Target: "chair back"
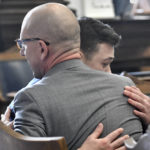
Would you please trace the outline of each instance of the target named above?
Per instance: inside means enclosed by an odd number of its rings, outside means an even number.
[[[30,137],[22,135],[14,131],[8,127],[6,126],[0,121],[0,150],[67,150],[67,146],[64,137]]]

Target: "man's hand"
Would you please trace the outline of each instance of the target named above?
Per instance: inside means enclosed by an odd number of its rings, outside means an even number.
[[[140,118],[144,120],[144,122],[146,125],[150,124],[150,97],[147,96],[140,91],[141,90],[133,86],[132,87],[126,86],[124,91],[124,95],[128,96],[129,97],[128,102],[133,106],[137,108],[139,110],[134,110],[135,115],[139,116]]]
[[[13,129],[13,121],[10,121],[10,117],[11,111],[9,107],[8,106],[4,114],[1,115],[1,121],[7,126]]]
[[[124,142],[125,138],[126,139],[130,137],[127,135],[124,136],[117,139],[117,137],[124,131],[122,130],[124,129],[120,128],[114,131],[105,137],[103,138],[99,138],[99,137],[101,134],[103,130],[103,125],[100,123],[93,133],[89,136],[86,140],[78,150],[126,150],[125,146],[122,146]]]

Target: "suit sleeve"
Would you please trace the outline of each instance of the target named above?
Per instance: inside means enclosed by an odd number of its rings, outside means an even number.
[[[21,92],[19,93],[18,93],[14,101],[15,115],[14,125],[14,129],[15,131],[20,133],[24,135],[32,136],[37,137],[42,136],[46,136],[45,130],[45,126],[42,114],[40,110],[40,108],[34,99],[32,95],[26,92]]]
[[[121,125],[124,129],[124,133],[127,133],[125,134],[129,133],[130,136],[134,137],[137,142],[140,136],[141,136],[143,132],[143,128],[141,119],[132,112],[134,111],[132,110],[137,109],[131,105],[127,102],[127,106],[126,104],[124,104],[117,108],[118,109],[120,109],[120,116],[122,116],[122,122],[120,122]],[[131,86],[136,86],[135,84],[130,78],[126,77],[125,78],[125,87],[126,85]],[[124,94],[125,101],[128,100],[128,96],[127,98]],[[122,112],[121,110],[122,108]]]
[[[104,126],[108,132],[104,135],[106,135],[119,127],[125,128],[123,134],[127,134],[135,138],[135,140],[138,140],[141,135],[142,135],[143,131],[141,120],[133,113],[133,111],[135,108],[128,103],[128,96],[127,98],[124,94],[123,96],[123,91],[125,86],[132,86],[136,85],[128,78],[119,76],[121,77],[119,78],[121,79],[117,78],[113,81],[112,79],[112,85],[115,90],[115,92],[113,91],[111,87],[108,92],[111,96],[107,97],[109,102],[105,107],[107,113],[106,114],[106,118],[107,124],[106,128],[104,124]]]

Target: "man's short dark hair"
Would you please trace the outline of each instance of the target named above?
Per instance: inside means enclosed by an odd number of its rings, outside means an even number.
[[[121,37],[121,36],[116,33],[113,28],[112,28],[107,24],[105,24],[99,20],[98,20],[91,18],[85,17],[81,17],[83,18],[79,19],[79,22],[81,30],[80,32],[81,38],[81,50],[84,54],[86,58],[86,59],[90,59],[92,54],[97,51],[97,44],[104,43],[110,44],[111,45],[115,47],[117,47],[120,41]]]

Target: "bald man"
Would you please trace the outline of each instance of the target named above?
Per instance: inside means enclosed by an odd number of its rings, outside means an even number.
[[[128,134],[131,135],[137,139],[143,132],[140,120],[132,114],[133,108],[127,104],[127,99],[122,93],[125,85],[133,85],[133,83],[127,78],[99,71],[92,70],[86,66],[81,62],[79,53],[80,47],[80,30],[78,22],[72,12],[66,7],[57,3],[48,3],[37,7],[28,12],[23,21],[21,29],[20,37],[17,41],[18,47],[19,45],[21,55],[25,56],[33,72],[34,77],[41,79],[40,81],[19,91],[15,97],[14,102],[15,115],[14,127],[15,131],[25,135],[34,136],[65,136],[69,149],[76,149],[81,145],[88,135],[92,132],[99,122],[103,123],[105,127],[100,137],[104,137],[111,132],[119,127],[124,127],[124,134]],[[98,137],[97,133],[94,137]],[[119,135],[122,131],[119,130]]]

